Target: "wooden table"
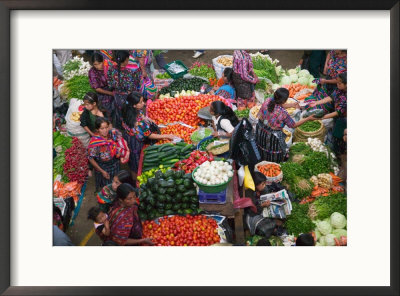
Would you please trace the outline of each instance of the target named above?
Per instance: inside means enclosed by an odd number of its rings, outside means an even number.
[[[234,219],[235,231],[235,242],[241,244],[245,242],[244,230],[243,223],[243,209],[235,209],[233,203],[233,181],[231,181],[227,187],[226,200],[226,204],[206,204],[200,203],[199,206],[200,209],[206,211],[216,212],[230,219]]]

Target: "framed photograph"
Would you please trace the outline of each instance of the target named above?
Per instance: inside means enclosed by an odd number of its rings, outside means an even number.
[[[0,212],[0,295],[292,295],[399,295],[399,256],[399,205],[396,185],[399,177],[399,115],[399,1],[356,1],[316,2],[312,1],[226,2],[203,1],[192,5],[174,1],[161,1],[141,3],[121,1],[96,1],[92,3],[79,1],[0,1],[0,123],[2,139],[0,146],[2,158],[0,189],[2,193]],[[86,52],[100,49],[165,49],[172,53],[167,63],[178,60],[172,52],[190,51],[194,58],[211,64],[217,51],[247,49],[252,53],[259,49],[277,51],[346,49],[348,57],[348,77],[349,81],[347,165],[347,230],[349,239],[346,248],[324,247],[293,248],[229,246],[221,247],[153,247],[147,246],[105,247],[87,242],[97,236],[93,230],[84,235],[77,235],[73,246],[53,246],[53,209],[49,201],[53,196],[53,122],[54,74],[58,72],[53,60],[58,50],[74,50],[74,55],[84,56]],[[74,206],[70,219],[75,220],[80,207],[87,214],[88,200],[80,201],[78,195],[67,199],[60,198],[53,201],[63,217]],[[230,220],[223,214],[213,218],[219,226]],[[170,76],[179,73],[174,68],[191,67],[177,63],[169,68]],[[81,184],[81,192],[95,187]],[[284,201],[276,201],[276,209],[283,208]],[[201,47],[205,52],[194,52]]]

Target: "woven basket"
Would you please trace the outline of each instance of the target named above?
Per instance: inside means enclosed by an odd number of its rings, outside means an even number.
[[[228,143],[224,145],[214,149],[212,149],[214,143],[210,143],[207,147],[206,150],[214,155],[219,155],[229,151],[229,141]]]
[[[307,142],[308,138],[319,138],[323,143],[325,138],[326,132],[326,130],[323,124],[322,125],[322,121],[319,120],[318,123],[319,122],[321,126],[320,127],[317,131],[312,132],[308,132],[302,131],[299,127],[295,129],[294,135],[294,142]]]

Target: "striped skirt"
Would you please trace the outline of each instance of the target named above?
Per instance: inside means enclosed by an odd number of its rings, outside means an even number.
[[[105,186],[111,183],[113,179],[114,176],[119,173],[120,168],[120,164],[118,159],[114,158],[108,162],[104,162],[97,160],[96,161],[99,166],[110,175],[110,179],[105,179],[101,173],[99,171],[95,170],[95,175],[96,193],[100,190]]]
[[[260,152],[262,160],[279,163],[285,159],[287,152],[287,146],[285,141],[286,135],[280,130],[272,130],[269,126],[265,125],[260,121],[259,121],[256,127],[256,138],[257,146]]]

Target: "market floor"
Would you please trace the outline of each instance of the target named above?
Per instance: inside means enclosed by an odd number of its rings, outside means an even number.
[[[69,235],[73,243],[78,246],[101,246],[101,241],[98,236],[94,233],[93,221],[87,219],[87,213],[90,208],[97,205],[97,201],[94,193],[95,191],[95,184],[94,177],[90,177],[88,181],[81,207],[76,218],[67,230],[67,235]],[[164,56],[167,63],[176,60],[181,60],[188,68],[193,62],[197,61],[207,63],[212,63],[212,59],[220,55],[225,55],[223,54],[231,55],[233,50],[206,50],[204,54],[197,59],[192,58],[194,53],[193,50],[170,50]],[[274,59],[278,59],[280,64],[284,68],[288,69],[296,67],[304,51],[296,50],[272,50],[267,53]],[[251,50],[249,52],[255,52],[257,51]]]

